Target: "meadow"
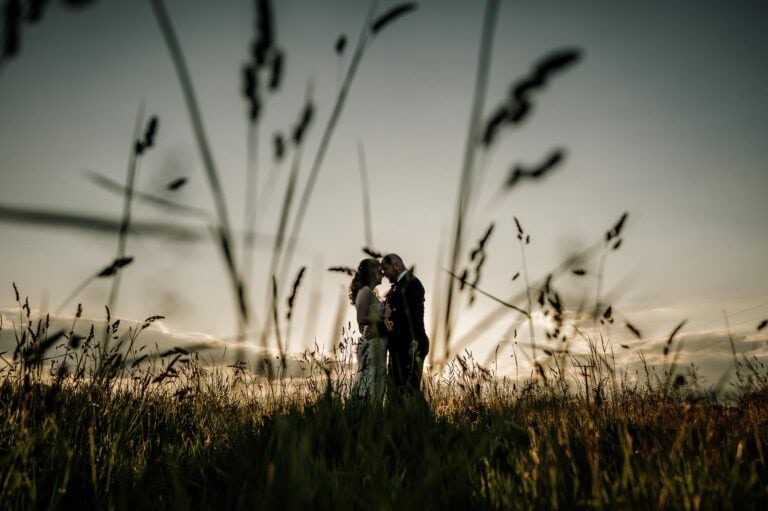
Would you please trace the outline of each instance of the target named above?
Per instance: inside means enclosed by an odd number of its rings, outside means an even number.
[[[579,48],[557,48],[535,61],[528,73],[510,84],[508,95],[486,109],[490,59],[499,1],[487,1],[468,128],[450,237],[445,241],[445,270],[435,290],[429,371],[424,378],[425,401],[388,399],[377,404],[351,397],[356,334],[336,318],[339,337],[327,352],[316,347],[294,357],[304,373],[301,378],[285,375],[294,300],[306,268],[293,264],[306,212],[365,49],[391,25],[418,8],[410,1],[380,12],[373,1],[356,44],[346,55],[347,37],[337,39],[334,51],[349,58],[305,176],[300,160],[316,113],[309,93],[291,133],[273,137],[273,158],[290,160],[281,204],[275,207],[275,233],[267,264],[254,267],[254,240],[258,199],[279,189],[267,179],[265,190],[255,194],[258,168],[250,162],[245,177],[244,231],[237,231],[230,219],[231,199],[225,196],[183,50],[163,0],[150,2],[176,72],[213,204],[212,212],[135,190],[135,179],[143,157],[158,142],[158,119],[139,109],[125,183],[98,182],[123,196],[123,214],[115,230],[118,247],[111,262],[82,282],[59,307],[66,308],[96,279],[111,280],[105,325],[84,334],[73,323],[87,321],[78,305],[71,329],[53,330],[50,315],[33,310],[13,284],[18,314],[0,329],[14,334],[13,352],[0,352],[0,506],[4,509],[309,509],[761,509],[768,496],[768,370],[759,360],[733,354],[733,367],[714,385],[700,385],[695,368],[681,370],[679,324],[663,346],[663,366],[644,364],[642,332],[624,319],[601,286],[607,257],[622,246],[625,213],[592,245],[537,280],[528,274],[525,256],[531,234],[514,218],[523,267],[513,278],[524,290],[508,301],[483,291],[481,277],[494,222],[471,245],[470,221],[488,154],[498,138],[523,126],[548,84],[584,57]],[[228,366],[207,364],[192,348],[152,349],[140,341],[160,315],[128,327],[113,315],[123,269],[134,263],[128,245],[137,228],[131,209],[138,202],[200,219],[216,246],[230,286],[239,342],[261,343],[267,354],[255,368],[242,360]],[[280,89],[284,55],[271,25],[271,3],[259,0],[249,60],[242,70],[242,93],[249,119],[249,152],[256,149],[261,107]],[[495,301],[512,324],[530,374],[502,375],[461,349],[487,332],[486,319],[478,322],[466,341],[457,338],[457,324],[475,298]],[[566,160],[565,150],[556,147],[535,163],[512,169],[502,192],[507,194],[522,183],[543,179]],[[627,328],[636,338],[643,370],[631,374],[616,364],[610,329]],[[596,279],[594,296],[566,302],[558,278],[564,275]],[[367,238],[372,238],[367,185],[361,180]],[[263,320],[260,339],[246,336],[258,316]],[[257,312],[252,289],[257,288],[269,297]],[[4,67],[19,49],[7,46],[0,62]],[[534,316],[550,318],[546,329],[534,326]],[[93,228],[94,219],[77,219],[80,228]],[[371,256],[381,255],[370,245],[363,250]],[[185,185],[180,180],[168,185],[172,191]],[[331,266],[330,270],[348,274],[349,268]],[[24,221],[35,215],[15,212]],[[586,341],[586,351],[572,348]]]
[[[349,391],[354,370],[349,364],[352,342],[340,344],[335,355],[307,351],[302,361],[309,374],[304,378],[267,379],[239,366],[215,368],[201,363],[198,354],[178,350],[150,355],[155,363],[148,365],[119,345],[102,351],[103,341],[119,331],[119,323],[85,339],[65,333],[47,334],[43,320],[20,327],[18,348],[11,359],[4,354],[0,400],[0,505],[5,509],[306,509],[760,509],[768,494],[765,446],[768,442],[768,370],[751,363],[740,364],[737,381],[719,396],[684,382],[653,375],[645,382],[610,381],[604,393],[591,373],[582,391],[576,390],[581,376],[570,372],[519,381],[495,375],[466,355],[455,359],[444,372],[424,378],[425,402],[388,400],[378,404],[352,398]],[[42,354],[56,343],[70,366],[46,363]],[[131,335],[119,335],[123,342],[131,342]]]

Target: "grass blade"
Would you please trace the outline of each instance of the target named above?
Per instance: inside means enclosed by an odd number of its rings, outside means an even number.
[[[182,52],[181,46],[174,30],[166,8],[162,0],[150,0],[154,13],[167,46],[179,80],[183,95],[189,114],[195,138],[213,197],[219,223],[219,227],[216,231],[222,254],[233,291],[235,293],[240,315],[238,325],[238,331],[243,332],[250,319],[256,322],[254,317],[249,319],[249,309],[245,299],[246,293],[235,262],[231,245],[231,229],[228,216],[225,198],[208,140],[194,90],[190,74]]]
[[[352,83],[362,58],[369,35],[369,29],[378,1],[372,0],[365,22],[358,39],[357,45],[343,83],[337,95],[332,111],[325,128],[321,136],[321,140],[311,168],[310,173],[298,205],[298,209],[291,228],[289,240],[281,266],[280,275],[284,275],[290,266],[295,249],[296,241],[302,228],[307,209],[329,144],[351,88]]]
[[[124,189],[123,208],[121,223],[118,238],[118,244],[115,260],[125,257],[128,233],[131,217],[131,206],[133,195],[134,184],[138,166],[139,153],[136,146],[140,136],[143,123],[144,113],[144,105],[142,101],[139,107],[133,134],[127,171],[126,184]],[[121,272],[117,271],[114,276],[108,301],[108,306],[110,310],[115,310],[121,277]]]
[[[452,275],[457,273],[460,254],[463,247],[464,221],[471,193],[472,174],[477,146],[477,139],[487,91],[493,42],[499,6],[499,0],[487,0],[478,57],[478,65],[476,73],[474,95],[465,145],[454,223],[454,231],[450,259],[444,315],[444,322],[443,355],[447,359],[452,333],[453,323],[455,283]]]
[[[372,230],[371,209],[370,192],[364,148],[362,142],[359,140],[357,145],[358,153],[359,167],[361,183],[361,191],[363,211],[364,234],[365,244],[366,247],[374,247]]]

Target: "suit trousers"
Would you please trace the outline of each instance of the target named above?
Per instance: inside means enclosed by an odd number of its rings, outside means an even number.
[[[388,370],[390,381],[394,392],[401,395],[421,394],[421,384],[424,361],[424,357],[427,353],[427,349],[420,349],[416,341],[412,341],[410,346],[390,346],[390,356]]]

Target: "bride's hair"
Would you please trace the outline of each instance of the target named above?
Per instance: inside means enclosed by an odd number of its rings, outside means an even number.
[[[349,293],[350,302],[354,305],[358,291],[363,287],[367,286],[373,289],[376,278],[376,272],[380,264],[377,259],[369,258],[361,260],[350,284]]]

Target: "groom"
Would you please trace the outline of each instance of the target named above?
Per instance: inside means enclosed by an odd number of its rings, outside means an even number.
[[[392,323],[388,345],[389,357],[388,374],[395,391],[402,395],[421,396],[420,386],[424,361],[429,349],[429,340],[426,334],[424,324],[424,310],[425,290],[420,280],[413,275],[412,271],[407,270],[401,257],[393,252],[383,257],[380,268],[391,284],[391,288],[386,298],[386,306],[389,310],[389,319]]]

